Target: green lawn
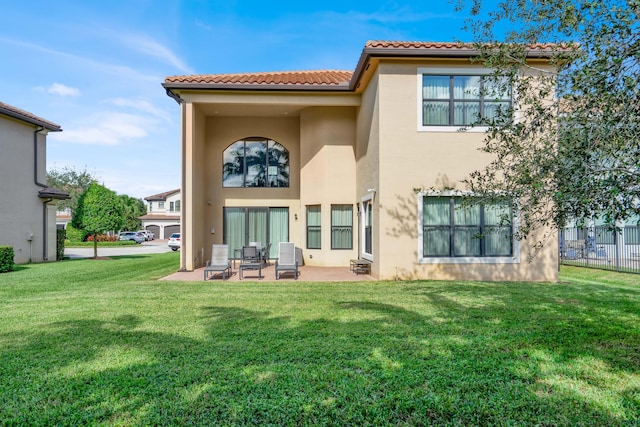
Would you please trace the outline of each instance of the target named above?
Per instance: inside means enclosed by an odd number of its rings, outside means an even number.
[[[311,283],[289,280],[274,282],[167,282],[155,280],[177,269],[179,253],[170,253],[101,260],[77,260],[17,267],[17,271],[0,275],[0,425],[506,425],[510,426],[640,425],[640,276],[566,267],[558,284],[454,282],[397,282]]]

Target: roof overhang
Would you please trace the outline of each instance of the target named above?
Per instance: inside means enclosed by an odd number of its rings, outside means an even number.
[[[47,198],[59,200],[65,200],[70,199],[70,195],[66,192],[54,188],[46,187],[39,191],[38,196],[40,198]]]
[[[2,114],[27,123],[37,126],[41,127],[49,131],[58,132],[63,130],[60,125],[44,119],[26,111],[20,109],[4,103],[0,102],[0,114]]]
[[[463,59],[472,60],[479,57],[483,51],[476,45],[469,43],[412,42],[368,41],[363,49],[354,72],[328,71],[287,72],[279,73],[252,73],[229,75],[176,76],[167,78],[162,84],[168,95],[179,103],[183,101],[180,95],[188,91],[219,91],[263,93],[285,92],[289,93],[294,92],[308,93],[312,92],[333,93],[343,93],[356,92],[363,82],[368,82],[374,69],[381,60],[388,59]],[[541,44],[525,48],[526,60],[547,60],[560,50],[568,50],[561,45]]]

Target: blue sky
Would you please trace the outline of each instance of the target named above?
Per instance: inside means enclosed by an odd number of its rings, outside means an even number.
[[[353,70],[366,40],[450,41],[471,39],[461,31],[465,20],[448,1],[336,1],[312,2],[112,0],[107,2],[79,0],[26,0],[5,5],[0,16],[0,101],[25,110],[61,125],[63,132],[48,134],[47,169],[69,167],[80,171],[86,169],[111,190],[139,198],[180,187],[179,106],[164,93],[161,84],[166,76],[175,75],[323,69]]]

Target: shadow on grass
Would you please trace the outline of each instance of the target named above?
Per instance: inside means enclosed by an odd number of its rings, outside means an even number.
[[[80,320],[43,324],[37,329],[0,335],[0,402],[5,423],[20,425],[93,424],[178,425],[320,425],[505,425],[630,425],[640,411],[637,371],[640,342],[636,319],[630,332],[628,318],[636,303],[594,306],[572,294],[548,292],[546,286],[524,299],[516,287],[453,285],[449,288],[412,284],[400,289],[413,295],[410,306],[360,299],[335,302],[325,316],[310,316],[266,303],[261,310],[235,306],[231,300],[219,305],[198,304],[187,322],[175,325],[159,311],[153,320],[142,318],[133,311],[119,314],[111,320]],[[629,353],[611,351],[616,345],[624,345]],[[470,304],[466,293],[477,295],[478,301]],[[264,284],[255,284],[255,292],[263,292]],[[203,338],[188,331],[205,330]]]

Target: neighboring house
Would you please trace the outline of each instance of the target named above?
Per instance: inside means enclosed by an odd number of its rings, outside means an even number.
[[[148,203],[148,213],[140,218],[143,228],[153,232],[157,239],[168,239],[172,233],[176,233],[180,232],[180,223],[181,201],[180,189],[170,191],[150,196],[144,198]]]
[[[307,266],[349,266],[351,258],[370,260],[372,275],[382,280],[396,278],[557,281],[558,257],[557,240],[550,242],[529,262],[537,236],[519,242],[509,238],[518,223],[508,205],[459,209],[458,191],[465,191],[460,181],[490,161],[489,155],[479,152],[486,128],[459,129],[473,120],[476,113],[489,114],[512,101],[509,93],[483,99],[478,88],[490,71],[469,59],[479,53],[472,46],[450,43],[394,42],[367,42],[354,71],[300,71],[219,75],[195,75],[168,77],[163,83],[168,95],[180,103],[182,126],[182,227],[181,270],[191,270],[203,265],[209,257],[212,243],[227,243],[232,251],[253,240],[272,244],[270,255],[277,258],[278,241],[295,241]],[[538,68],[549,66],[547,46],[540,45],[529,50],[528,59]],[[506,216],[511,219],[508,225],[498,219]]]
[[[634,215],[624,220],[619,220],[612,224],[603,218],[593,218],[582,222],[570,221],[564,229],[560,230],[560,246],[561,254],[564,259],[586,259],[590,258],[609,261],[614,260],[628,260],[622,263],[639,270],[640,266],[640,215]]]
[[[71,209],[67,208],[62,210],[58,210],[56,213],[56,225],[58,229],[64,229],[66,230],[68,224],[72,221],[72,216]]]
[[[56,205],[58,200],[70,198],[67,193],[46,186],[46,136],[48,132],[63,131],[59,125],[7,104],[0,102],[0,193],[5,201],[0,207],[0,245],[13,247],[15,255],[15,262],[19,264],[31,262],[56,261]]]

